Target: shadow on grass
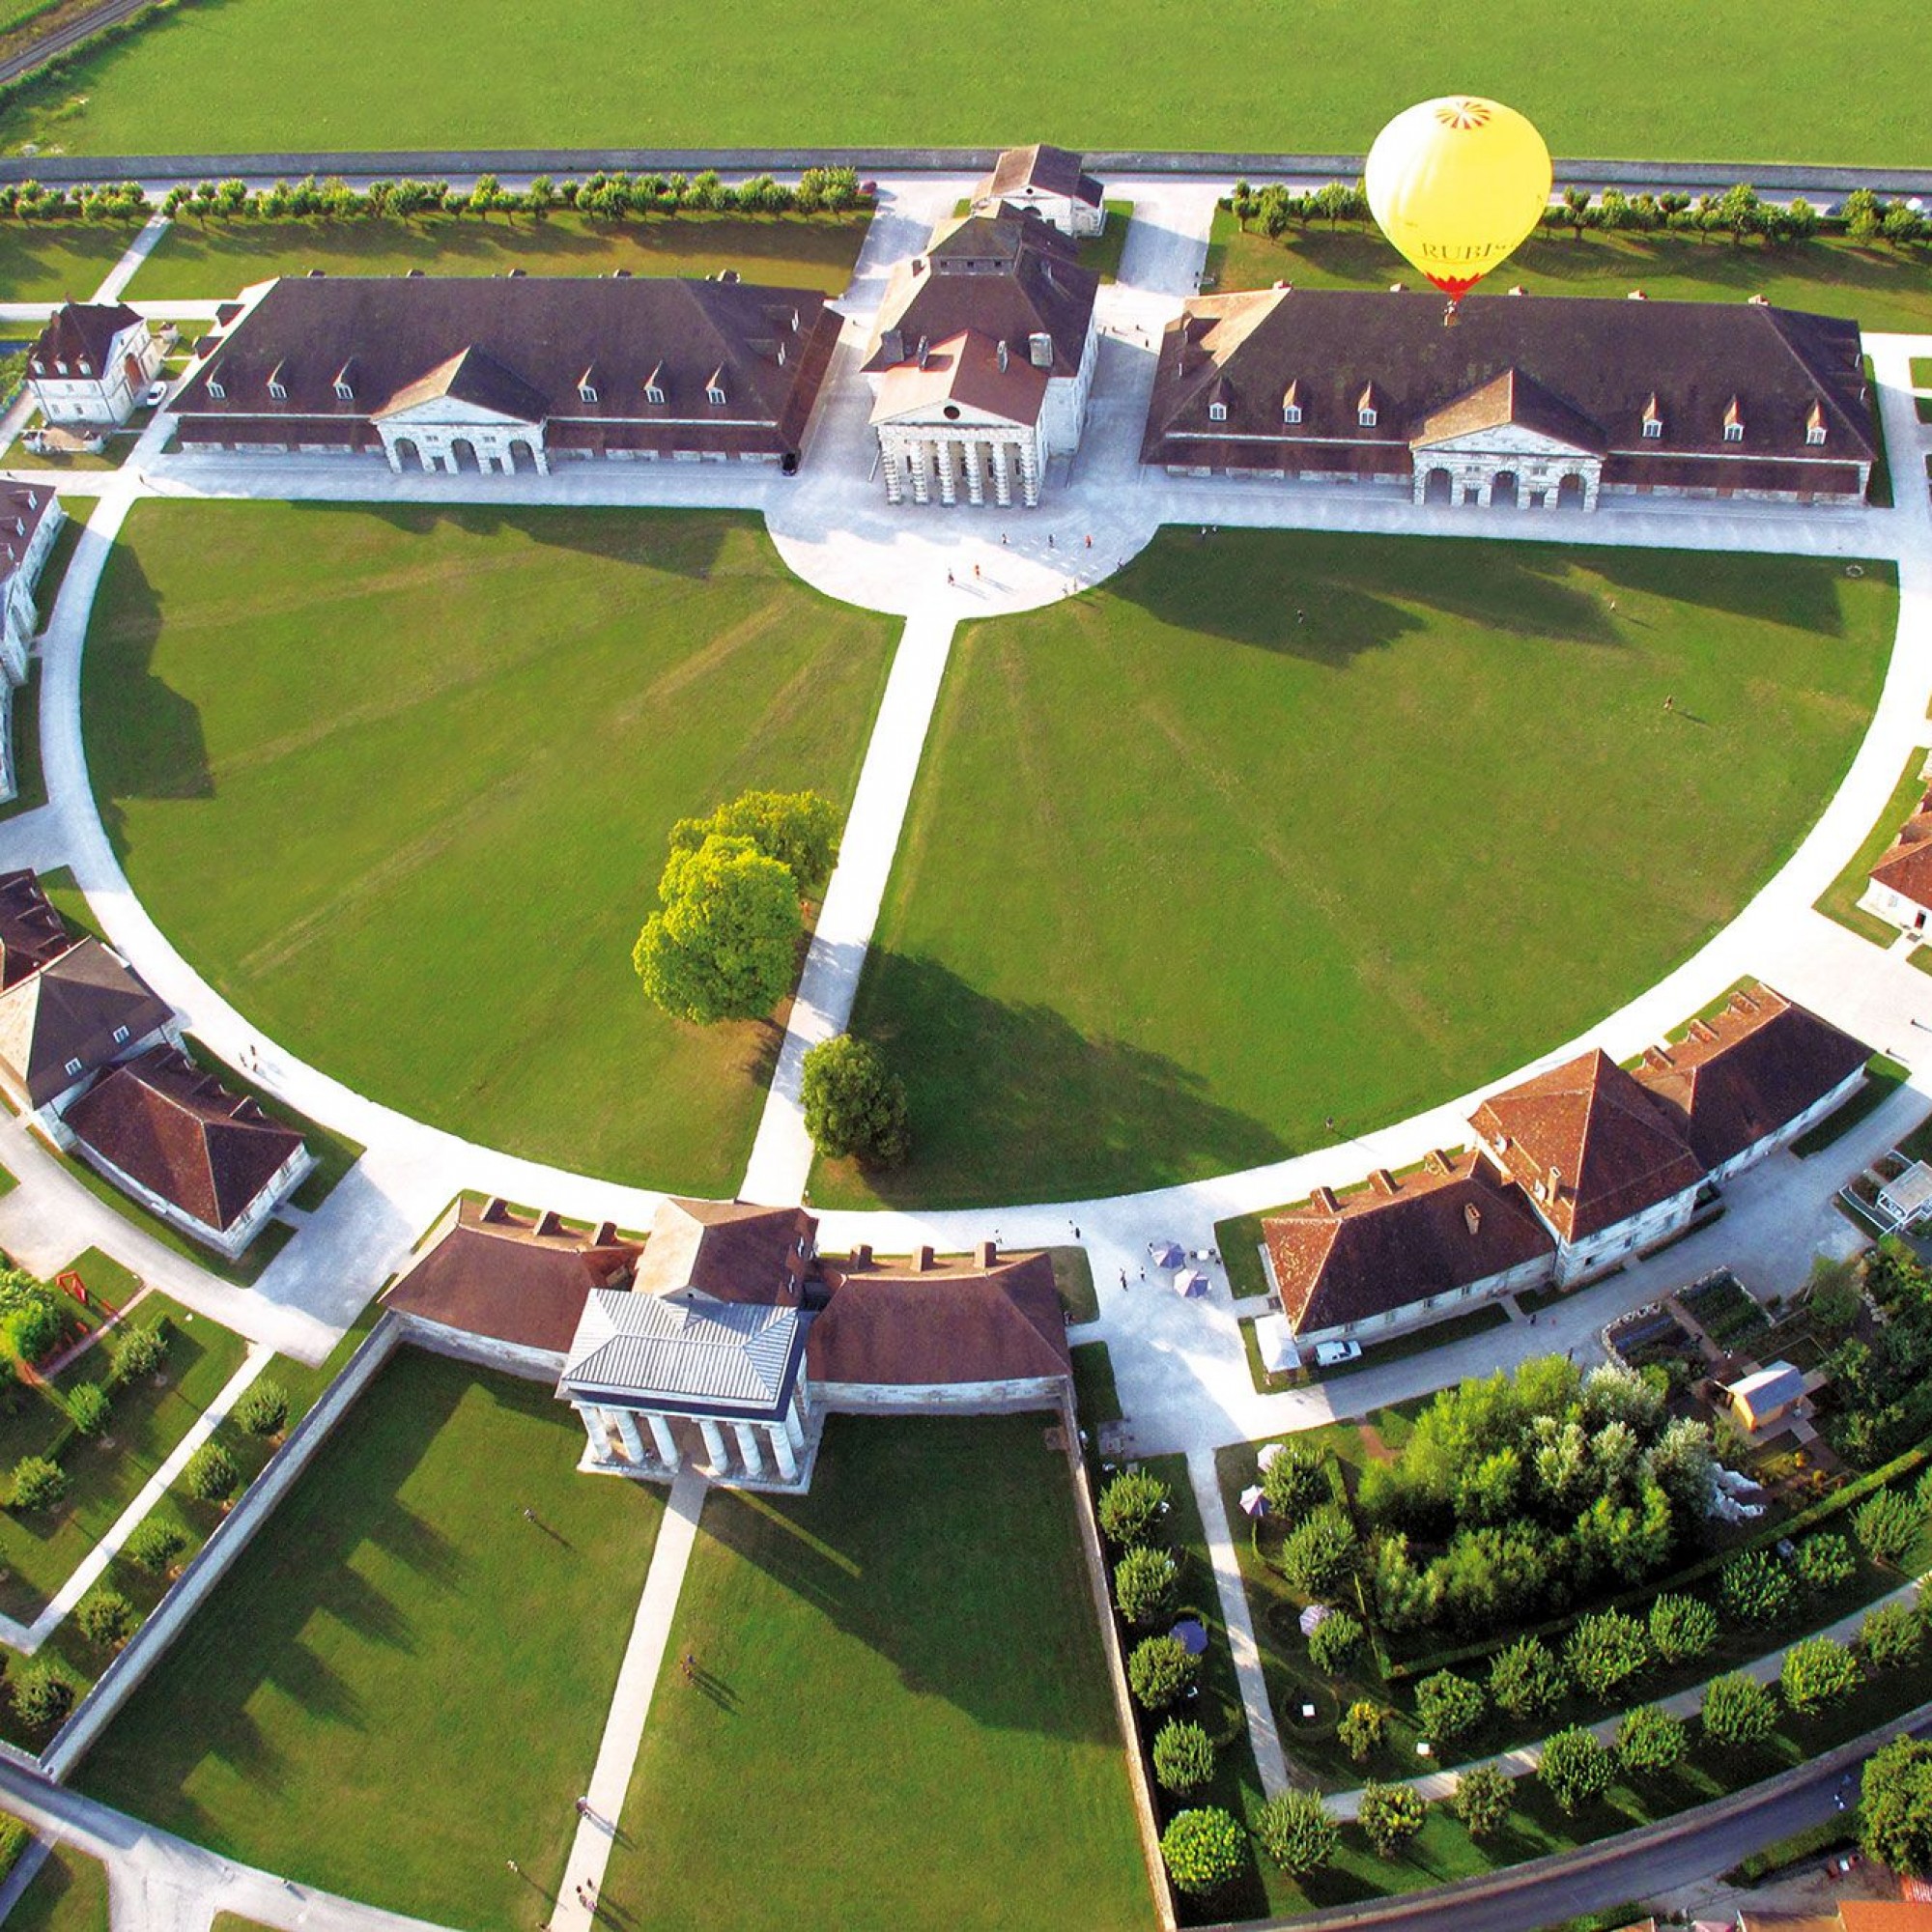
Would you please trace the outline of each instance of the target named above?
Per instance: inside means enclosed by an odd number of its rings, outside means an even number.
[[[1208,1097],[1202,1078],[1162,1054],[1118,1039],[1090,1037],[1046,1005],[1009,1003],[983,994],[937,960],[879,951],[867,961],[856,1029],[876,1039],[906,1078],[911,1102],[914,1159],[900,1172],[867,1174],[866,1182],[886,1203],[967,1206],[1036,1198],[1045,1183],[1067,1195],[1109,1193],[1270,1162],[1295,1151],[1271,1129]]]

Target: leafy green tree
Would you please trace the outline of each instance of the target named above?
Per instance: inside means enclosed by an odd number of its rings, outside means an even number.
[[[1798,1641],[1787,1649],[1780,1671],[1779,1683],[1786,1704],[1800,1716],[1810,1716],[1849,1697],[1858,1687],[1861,1678],[1857,1661],[1848,1646],[1827,1635],[1817,1635]]]
[[[1729,1620],[1756,1625],[1770,1625],[1786,1617],[1795,1605],[1796,1590],[1790,1573],[1768,1551],[1754,1548],[1731,1559],[1722,1567],[1718,1583],[1720,1607]]]
[[[1490,1691],[1499,1708],[1521,1720],[1546,1716],[1560,1704],[1569,1688],[1568,1678],[1559,1661],[1539,1638],[1523,1636],[1497,1653],[1491,1663]]]
[[[1677,1663],[1702,1657],[1715,1647],[1720,1631],[1716,1610],[1699,1598],[1666,1593],[1653,1601],[1647,1621],[1651,1646],[1658,1658],[1665,1663]]]
[[[1776,1721],[1776,1706],[1770,1690],[1739,1670],[1713,1678],[1705,1689],[1700,1715],[1704,1735],[1716,1745],[1742,1749],[1763,1745],[1772,1735]]]
[[[241,1483],[241,1472],[229,1454],[219,1442],[210,1441],[194,1452],[184,1468],[184,1483],[190,1495],[204,1502],[219,1502],[231,1495]]]
[[[1203,1726],[1190,1720],[1169,1719],[1154,1736],[1151,1753],[1157,1779],[1164,1789],[1182,1797],[1206,1784],[1213,1776],[1214,1746]]]
[[[290,1406],[289,1393],[279,1382],[265,1377],[254,1383],[243,1395],[233,1412],[241,1426],[251,1434],[266,1438],[279,1434],[286,1426]]]
[[[1098,1524],[1111,1543],[1122,1548],[1147,1544],[1156,1531],[1171,1495],[1168,1487],[1145,1468],[1136,1467],[1121,1470],[1102,1488],[1097,1504]]]
[[[1921,216],[1903,202],[1895,202],[1887,211],[1881,223],[1881,232],[1885,240],[1895,247],[1921,239],[1925,232],[1925,224]]]
[[[790,985],[803,925],[795,877],[786,867],[763,854],[749,838],[713,836],[693,851],[673,851],[659,887],[662,908],[645,922],[632,957],[647,996],[671,1017],[701,1024],[764,1017]]]
[[[751,789],[705,817],[681,819],[674,825],[669,840],[672,853],[696,851],[713,836],[748,838],[768,857],[788,867],[801,891],[827,880],[838,855],[839,812],[833,801],[814,791],[787,793]]]
[[[1419,1681],[1414,1690],[1418,1719],[1427,1736],[1434,1741],[1450,1742],[1466,1734],[1481,1722],[1487,1704],[1481,1687],[1452,1671],[1442,1670]]]
[[[1665,1424],[1666,1387],[1662,1378],[1619,1364],[1605,1364],[1590,1370],[1583,1378],[1580,1390],[1585,1427],[1596,1433],[1620,1422],[1636,1438],[1647,1441],[1657,1436]]]
[[[112,1349],[112,1375],[116,1384],[125,1385],[156,1373],[162,1366],[172,1333],[172,1325],[165,1318],[156,1322],[123,1330]]]
[[[34,1732],[52,1732],[71,1712],[76,1698],[73,1683],[52,1664],[41,1662],[10,1676],[14,1706],[21,1723]]]
[[[1279,1565],[1291,1588],[1305,1598],[1320,1598],[1331,1594],[1351,1574],[1359,1553],[1353,1523],[1338,1506],[1330,1502],[1316,1509],[1289,1534],[1280,1548]]]
[[[1308,1445],[1292,1440],[1282,1445],[1262,1474],[1262,1485],[1272,1514],[1288,1525],[1298,1524],[1315,1507],[1331,1499],[1332,1492],[1321,1456]]]
[[[1179,1579],[1179,1568],[1171,1551],[1148,1546],[1139,1546],[1128,1548],[1115,1567],[1115,1593],[1122,1616],[1132,1626],[1147,1627],[1172,1612]]]
[[[817,1151],[831,1158],[855,1157],[866,1167],[890,1169],[903,1164],[911,1150],[909,1105],[904,1082],[874,1044],[842,1033],[809,1049],[801,1071],[801,1098],[806,1125]]]
[[[1817,1532],[1798,1543],[1792,1567],[1804,1587],[1815,1593],[1828,1592],[1851,1580],[1858,1568],[1849,1544],[1843,1536],[1829,1532]]]
[[[83,1382],[69,1390],[67,1398],[68,1414],[81,1435],[96,1436],[103,1433],[109,1419],[110,1402],[106,1392],[96,1383]]]
[[[1195,1683],[1199,1665],[1180,1641],[1171,1634],[1164,1634],[1145,1638],[1136,1644],[1128,1656],[1127,1669],[1130,1690],[1141,1708],[1151,1713],[1168,1709]]]
[[[1355,1763],[1364,1763],[1383,1742],[1386,1728],[1386,1714],[1381,1707],[1369,1700],[1356,1700],[1350,1704],[1337,1724],[1337,1737]]]
[[[1566,1643],[1563,1657],[1571,1677],[1586,1693],[1608,1700],[1647,1667],[1651,1657],[1645,1626],[1633,1616],[1617,1610],[1579,1617]]]
[[[1378,1857],[1386,1860],[1399,1854],[1420,1832],[1427,1816],[1423,1799],[1411,1786],[1370,1781],[1364,1785],[1359,1796],[1357,1821]]]
[[[1446,1804],[1473,1840],[1480,1841],[1494,1835],[1505,1825],[1513,1805],[1514,1787],[1511,1778],[1492,1765],[1476,1765],[1462,1773]]]
[[[1765,221],[1764,210],[1754,187],[1742,184],[1731,186],[1720,198],[1718,207],[1719,224],[1730,231],[1735,245],[1761,230]]]
[[[1653,1776],[1671,1769],[1683,1759],[1688,1746],[1686,1727],[1683,1720],[1656,1704],[1636,1707],[1625,1715],[1618,1726],[1615,1744],[1616,1758],[1626,1771],[1636,1776]]]
[[[1882,1605],[1867,1612],[1861,1621],[1856,1645],[1866,1668],[1874,1672],[1905,1667],[1918,1662],[1924,1651],[1925,1626],[1923,1615],[1917,1605],[1898,1602]]]
[[[1859,187],[1848,194],[1843,211],[1846,234],[1855,243],[1867,244],[1878,236],[1883,218],[1883,207],[1871,189]]]
[[[1782,232],[1784,239],[1794,242],[1808,242],[1816,236],[1819,226],[1818,211],[1803,197],[1794,197],[1782,212]]]
[[[124,1594],[111,1588],[98,1586],[82,1598],[75,1610],[76,1625],[89,1641],[103,1649],[117,1649],[133,1634],[139,1620],[133,1605]]]
[[[1460,1521],[1480,1525],[1497,1525],[1507,1522],[1516,1515],[1522,1487],[1522,1468],[1520,1455],[1514,1446],[1506,1445],[1488,1454],[1458,1479],[1455,1493],[1455,1509]]]
[[[1181,1810],[1170,1821],[1161,1838],[1161,1851],[1175,1888],[1194,1897],[1210,1896],[1238,1879],[1247,1861],[1246,1840],[1238,1824],[1226,1810],[1212,1806]]]
[[[1545,1742],[1537,1776],[1567,1816],[1605,1794],[1612,1780],[1616,1764],[1611,1754],[1587,1729],[1573,1726],[1554,1734]]]
[[[0,1265],[0,1354],[30,1364],[43,1357],[58,1345],[67,1327],[67,1313],[57,1293],[21,1268]]]
[[[1360,1621],[1345,1611],[1333,1609],[1317,1625],[1308,1639],[1311,1662],[1318,1670],[1330,1677],[1340,1676],[1360,1648],[1365,1636],[1365,1630]]]
[[[1869,1859],[1906,1877],[1932,1878],[1932,1743],[1899,1735],[1876,1752],[1866,1763],[1861,1779],[1859,1818],[1861,1846]]]
[[[186,1546],[186,1537],[176,1524],[160,1517],[149,1517],[131,1532],[123,1548],[123,1554],[138,1568],[156,1577],[165,1577]]]
[[[69,1481],[58,1463],[43,1456],[29,1455],[21,1458],[14,1466],[9,1491],[9,1506],[17,1511],[39,1512],[53,1509],[65,1498]]]
[[[1331,1862],[1339,1842],[1339,1827],[1318,1792],[1291,1788],[1264,1802],[1255,1820],[1256,1833],[1271,1859],[1284,1870],[1301,1877],[1321,1869]]]
[[[1923,1525],[1923,1511],[1914,1499],[1897,1491],[1879,1490],[1860,1506],[1853,1520],[1858,1540],[1874,1562],[1894,1568],[1908,1555]]]
[[[1407,1534],[1383,1535],[1376,1541],[1371,1566],[1371,1580],[1377,1616],[1390,1632],[1403,1632],[1433,1621],[1443,1600],[1443,1582],[1433,1567],[1417,1566],[1411,1554]]]

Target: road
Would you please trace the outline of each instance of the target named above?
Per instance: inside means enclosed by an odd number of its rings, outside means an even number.
[[[0,63],[0,86],[10,83],[34,69],[69,51],[96,34],[123,22],[152,4],[154,0],[104,0],[102,4],[70,17],[36,40],[21,53]]]

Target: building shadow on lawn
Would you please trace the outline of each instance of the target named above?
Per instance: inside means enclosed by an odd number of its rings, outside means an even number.
[[[904,1170],[867,1174],[867,1187],[890,1206],[965,1207],[1130,1191],[1270,1163],[1297,1151],[1271,1128],[1208,1097],[1203,1078],[1165,1055],[1118,1038],[1089,1037],[1049,1006],[1005,1002],[980,991],[934,958],[877,951],[867,963],[854,1029],[875,1039],[906,1080],[911,1103],[914,1158]]]
[[[1814,634],[1821,639],[1837,639],[1845,634],[1839,588],[1847,561],[1833,557],[1758,555],[1719,557],[1706,553],[1606,547],[1589,558],[1589,568],[1613,590],[1655,596],[1764,624]],[[1895,565],[1867,561],[1858,566],[1865,576],[1895,582]]]
[[[730,537],[739,531],[756,540],[776,581],[792,581],[765,534],[759,513],[733,510],[555,505],[369,503],[307,503],[298,506],[301,517],[378,520],[405,536],[428,536],[444,525],[483,539],[518,534],[536,544],[608,561],[704,581],[716,574]],[[318,547],[331,540],[318,531]]]

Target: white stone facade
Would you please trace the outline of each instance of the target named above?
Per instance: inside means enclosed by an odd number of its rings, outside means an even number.
[[[234,1262],[241,1259],[280,1206],[316,1166],[316,1157],[303,1147],[291,1155],[233,1224],[224,1231],[198,1220],[176,1204],[159,1195],[69,1133],[72,1152],[157,1218],[178,1229],[201,1244]]]
[[[1103,230],[1106,218],[1104,204],[1095,205],[1069,194],[1052,192],[1027,185],[997,196],[983,197],[974,203],[975,213],[996,213],[1003,204],[1037,213],[1045,222],[1072,238],[1083,239],[1099,235]]]
[[[520,470],[541,474],[550,473],[543,424],[507,417],[475,406],[444,399],[385,414],[375,421],[390,469],[398,473],[411,469],[454,473],[466,470],[508,474]]]
[[[581,1467],[592,1472],[668,1482],[683,1460],[672,1425],[678,1422],[696,1426],[703,1441],[711,1479],[728,1488],[748,1483],[766,1488],[804,1488],[809,1480],[809,1428],[814,1411],[801,1372],[781,1414],[777,1419],[745,1419],[723,1413],[711,1415],[611,1402],[572,1401],[586,1433],[587,1450]]]
[[[29,373],[28,385],[40,410],[50,424],[125,424],[144,392],[156,377],[163,358],[163,345],[144,320],[114,334],[105,362],[98,368],[86,362],[60,360],[44,373]]]
[[[1932,922],[1932,912],[1908,895],[1876,880],[1870,880],[1858,902],[1859,908],[1870,913],[1909,935],[1923,935]]]
[[[1603,456],[1512,423],[1413,448],[1413,502],[1556,510],[1559,506],[1595,510],[1602,488]]]
[[[820,1383],[815,1386],[816,1398],[828,1411],[875,1414],[996,1413],[1058,1406],[1067,1378],[1060,1376],[990,1381],[911,1385],[875,1383]]]
[[[1359,1321],[1334,1323],[1321,1328],[1299,1331],[1294,1336],[1296,1347],[1304,1355],[1320,1343],[1354,1338],[1364,1339],[1422,1328],[1448,1318],[1476,1303],[1545,1286],[1556,1277],[1556,1256],[1547,1252],[1515,1266],[1460,1288],[1446,1290]],[[1259,1246],[1269,1286],[1279,1301],[1280,1289],[1270,1253],[1264,1241]]]
[[[26,678],[31,642],[39,628],[40,618],[36,594],[41,572],[59,533],[68,519],[50,491],[43,493],[44,507],[39,521],[29,534],[23,515],[14,515],[14,537],[24,540],[25,548],[0,585],[0,600],[4,600],[4,619],[0,621],[0,670],[11,685],[17,686]]]
[[[1554,1268],[1554,1282],[1565,1287],[1597,1272],[1619,1266],[1639,1253],[1682,1231],[1691,1220],[1702,1181],[1637,1213],[1579,1239],[1566,1241],[1557,1230],[1558,1247]]]

